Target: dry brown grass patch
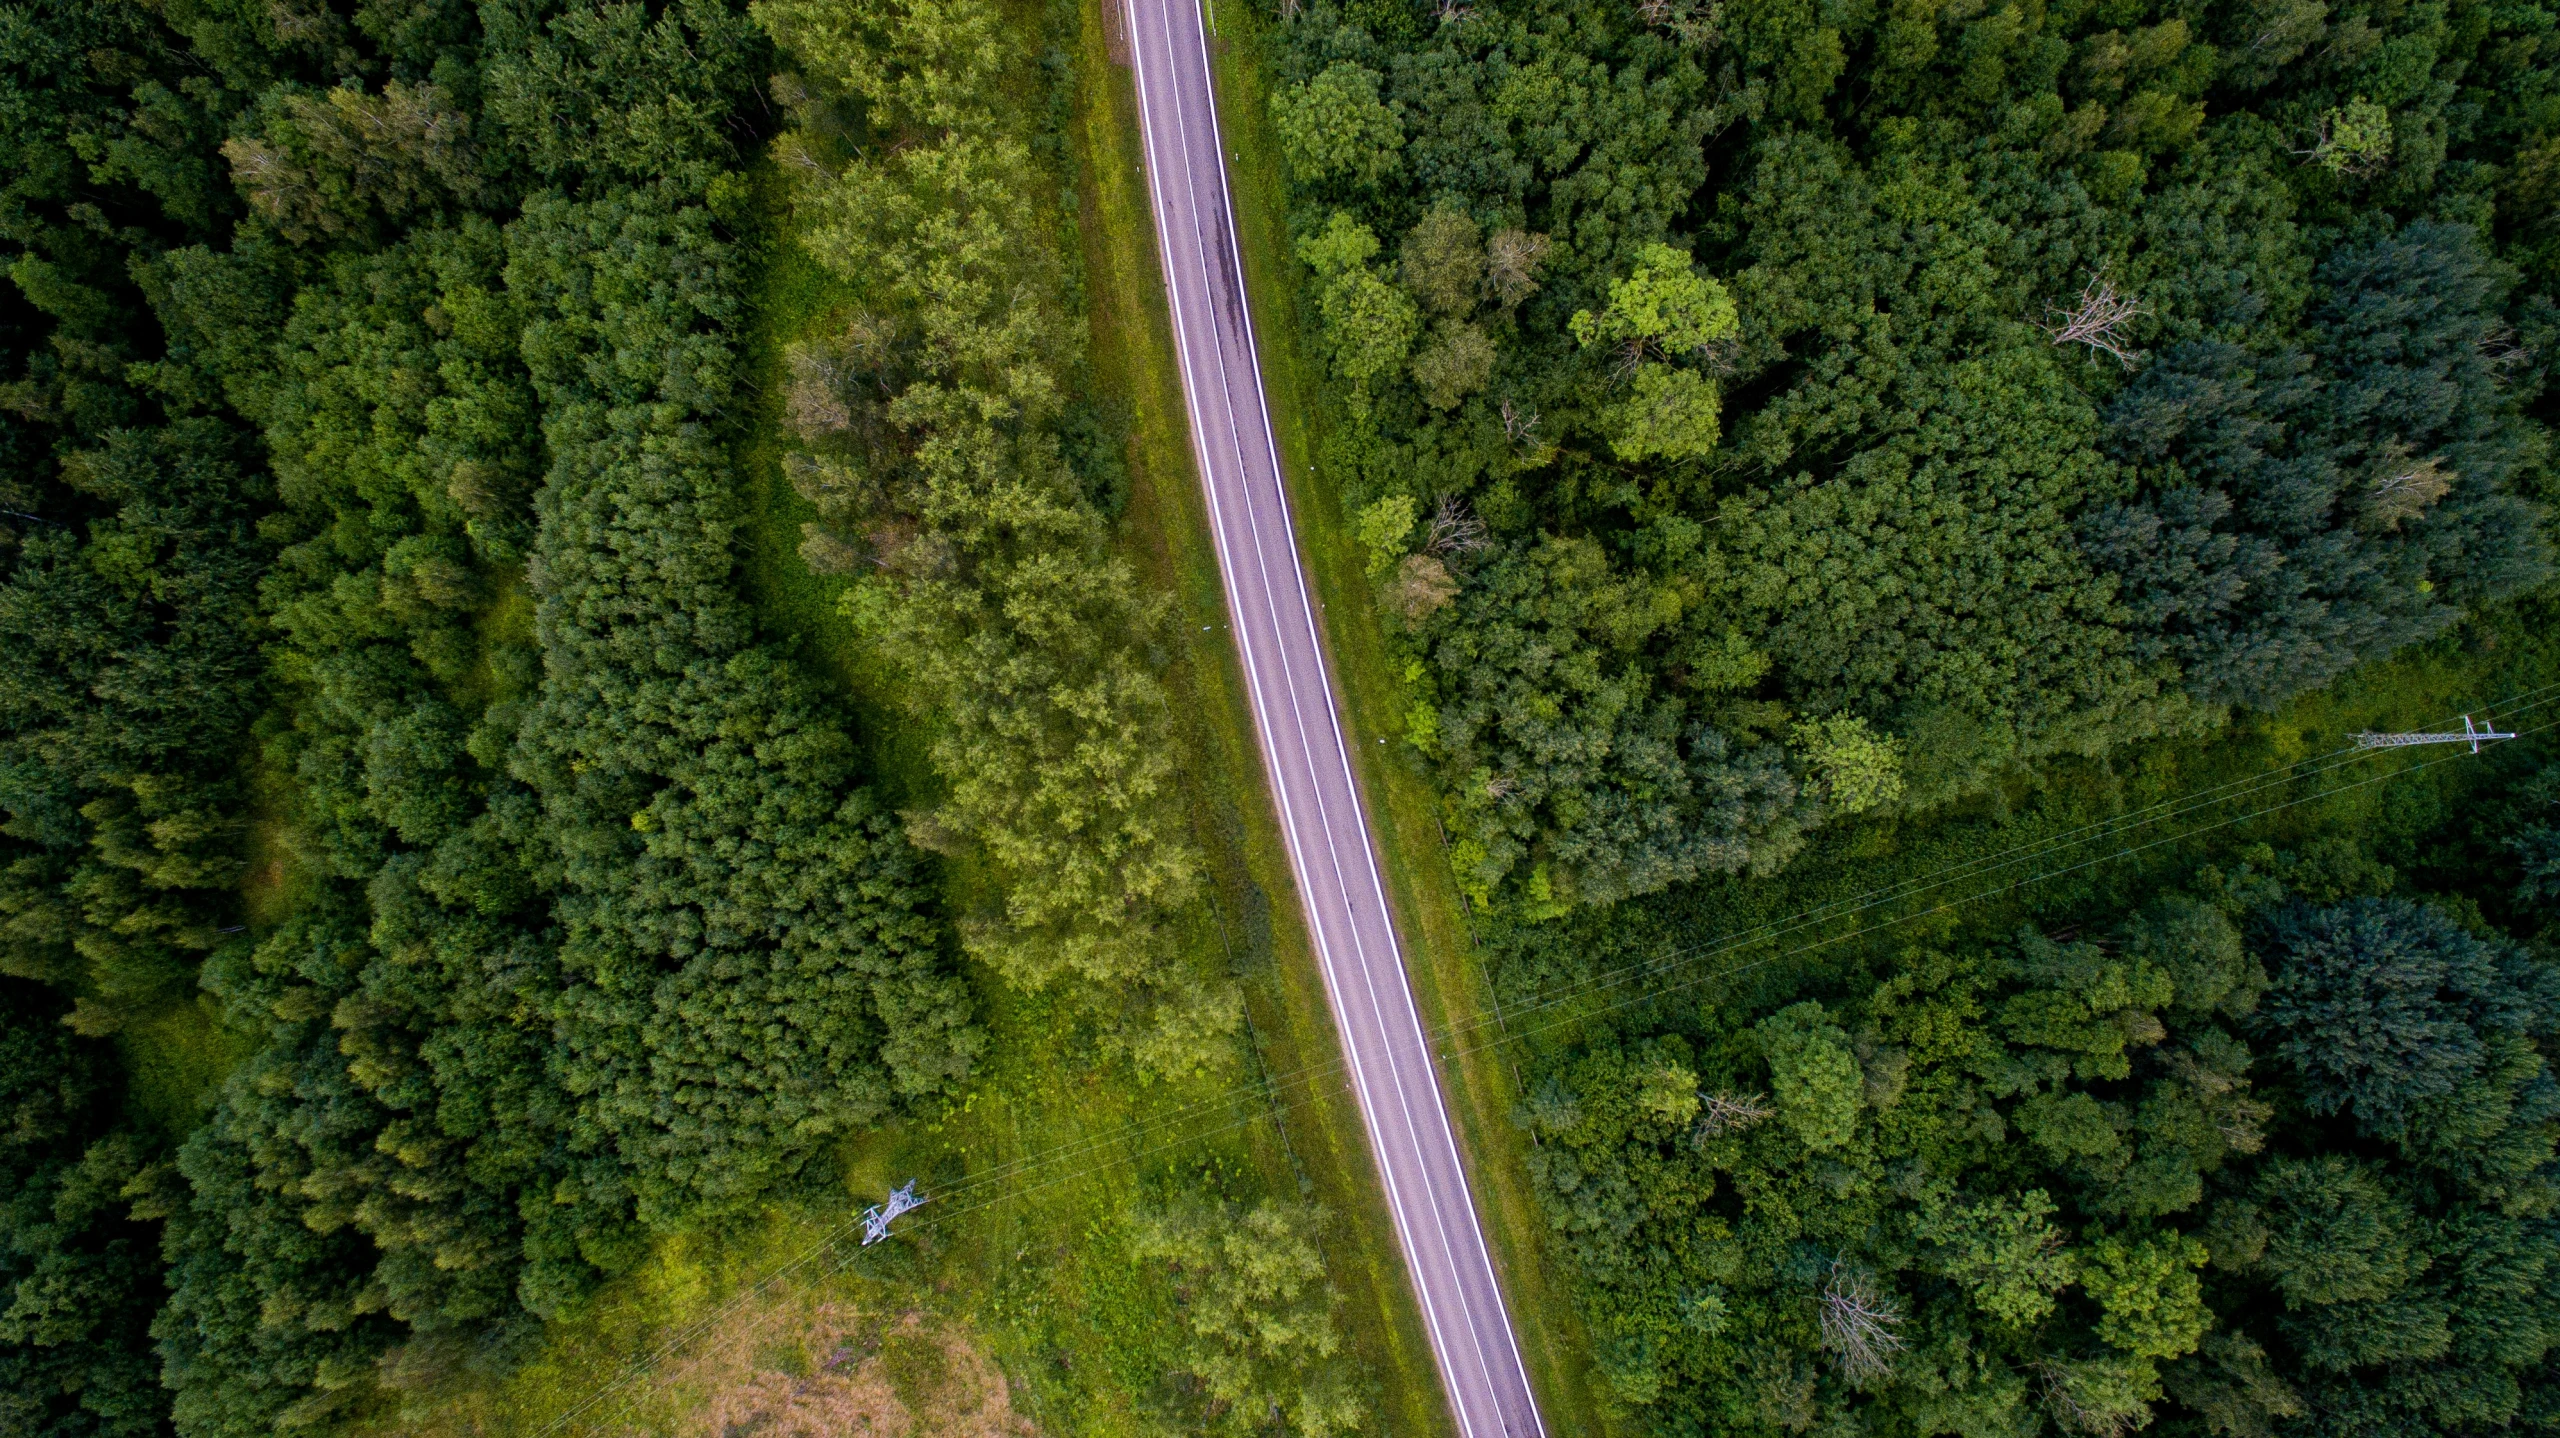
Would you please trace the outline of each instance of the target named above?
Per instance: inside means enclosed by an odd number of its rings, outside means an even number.
[[[849,1304],[803,1294],[737,1317],[663,1372],[659,1384],[671,1420],[662,1429],[691,1438],[1035,1438],[1036,1426],[1012,1408],[1010,1387],[999,1367],[958,1328],[909,1312],[893,1316],[865,1315]]]

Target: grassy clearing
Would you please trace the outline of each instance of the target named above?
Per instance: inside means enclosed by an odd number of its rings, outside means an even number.
[[[127,1020],[114,1037],[125,1074],[125,1110],[136,1124],[173,1141],[184,1138],[212,1113],[229,1073],[256,1051],[258,1036],[231,1028],[224,1019],[218,999],[196,991]],[[287,790],[290,780],[254,754],[244,761],[250,801],[244,838],[244,867],[238,888],[249,941],[261,937],[302,903],[311,883],[311,870],[294,848]]]
[[[1265,74],[1257,49],[1259,17],[1243,6],[1214,8],[1219,103],[1239,211],[1237,219],[1263,368],[1296,515],[1361,772],[1425,1022],[1437,1030],[1474,1032],[1497,1020],[1480,955],[1444,852],[1432,785],[1401,736],[1408,699],[1385,654],[1362,558],[1340,514],[1333,489],[1313,464],[1325,412],[1317,372],[1298,348],[1297,266],[1287,247],[1283,169],[1269,126]],[[1445,1054],[1443,1068],[1481,1213],[1494,1247],[1520,1341],[1551,1432],[1601,1435],[1616,1431],[1587,1388],[1589,1342],[1537,1238],[1545,1229],[1527,1182],[1527,1138],[1510,1117],[1521,1097],[1516,1070],[1499,1050],[1459,1048]]]
[[[863,639],[837,606],[847,581],[815,573],[797,557],[804,526],[816,511],[791,488],[780,467],[785,445],[780,420],[786,345],[851,309],[859,298],[787,239],[788,189],[782,177],[766,164],[754,171],[761,211],[774,219],[774,233],[762,261],[744,365],[762,409],[735,452],[747,493],[741,548],[746,589],[771,632],[787,641],[796,659],[831,680],[852,714],[854,733],[867,750],[872,780],[887,802],[902,808],[926,802],[934,787],[928,752],[931,734],[903,716],[897,667]]]
[[[1194,1123],[1172,1131],[1147,1126],[1171,1107],[1215,1097],[1209,1086],[1131,1092],[1094,1074],[1048,1004],[988,993],[995,1057],[965,1100],[946,1115],[869,1135],[842,1150],[837,1196],[813,1196],[729,1227],[661,1240],[643,1267],[611,1286],[586,1314],[548,1330],[536,1355],[495,1384],[448,1381],[385,1426],[416,1434],[718,1433],[771,1394],[777,1372],[806,1383],[828,1373],[857,1389],[877,1378],[919,1420],[937,1405],[934,1357],[887,1331],[913,1319],[937,1348],[956,1335],[1010,1382],[972,1381],[1048,1433],[1153,1433],[1152,1408],[1182,1340],[1170,1278],[1124,1258],[1126,1216],[1166,1188],[1202,1184],[1244,1197],[1268,1186],[1275,1148],[1257,1102],[1206,1106]],[[863,1202],[910,1176],[944,1197],[902,1224],[898,1240],[865,1250],[848,1228]],[[970,1177],[1071,1145],[1085,1149],[1077,1161],[1028,1170],[1017,1182],[967,1189]],[[823,1384],[797,1391],[810,1419],[874,1399]],[[943,1406],[978,1413],[986,1399]],[[975,1431],[927,1424],[917,1432]]]
[[[255,1039],[225,1026],[217,999],[199,993],[127,1022],[114,1037],[125,1068],[127,1110],[139,1124],[175,1139],[186,1136],[212,1112],[229,1072],[254,1052]]]

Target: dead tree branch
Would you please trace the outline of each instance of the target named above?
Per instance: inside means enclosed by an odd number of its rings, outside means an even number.
[[[1720,1092],[1701,1095],[1701,1112],[1692,1136],[1702,1142],[1745,1130],[1773,1116],[1776,1111],[1761,1093],[1739,1094]]]
[[[1507,438],[1516,442],[1525,440],[1533,436],[1540,418],[1536,410],[1517,407],[1513,399],[1507,397],[1502,401],[1501,414]]]
[[[1431,554],[1447,556],[1470,552],[1485,547],[1486,528],[1456,495],[1444,495],[1436,508],[1427,528],[1424,549]]]
[[[2074,305],[2066,306],[2047,304],[2047,315],[2053,322],[2040,326],[2055,346],[2079,344],[2089,347],[2092,361],[2101,352],[2116,358],[2125,369],[2132,369],[2141,355],[2121,328],[2148,311],[2140,302],[2118,292],[2104,275],[2092,275]]]
[[[1821,1296],[1821,1345],[1835,1356],[1844,1377],[1859,1385],[1890,1374],[1896,1355],[1907,1346],[1897,1331],[1905,1317],[1896,1304],[1877,1289],[1871,1275],[1836,1260]]]

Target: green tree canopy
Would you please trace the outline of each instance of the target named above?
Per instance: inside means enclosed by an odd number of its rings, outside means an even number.
[[[1382,101],[1378,73],[1351,60],[1337,62],[1304,83],[1272,94],[1271,117],[1292,173],[1301,181],[1318,182],[1338,178],[1361,184],[1377,182],[1396,164],[1403,139],[1403,124],[1395,109]]]

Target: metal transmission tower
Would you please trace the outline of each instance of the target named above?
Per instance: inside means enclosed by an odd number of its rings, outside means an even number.
[[[889,1227],[891,1221],[928,1201],[914,1194],[916,1180],[910,1179],[906,1185],[892,1192],[886,1204],[865,1209],[863,1220],[865,1232],[862,1246],[869,1246],[890,1236]]]
[[[2395,733],[2365,732],[2353,736],[2359,748],[2390,748],[2426,745],[2467,743],[2475,754],[2483,742],[2516,738],[2515,733],[2495,731],[2494,726],[2483,727],[2475,726],[2470,716],[2465,714],[2462,732],[2417,732]]]

